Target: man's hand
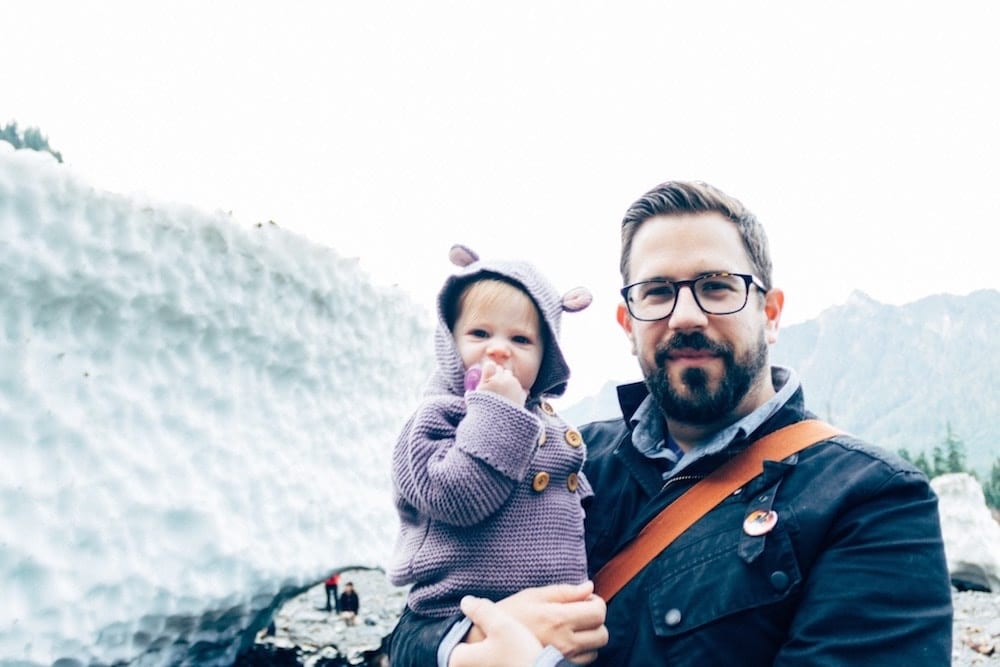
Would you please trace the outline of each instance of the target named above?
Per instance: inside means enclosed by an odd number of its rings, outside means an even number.
[[[542,650],[542,646],[530,630],[489,600],[467,596],[461,600],[461,610],[485,636],[484,640],[473,643],[460,643],[452,652],[449,662],[449,667],[530,667]]]
[[[498,602],[496,606],[531,630],[542,646],[552,645],[567,658],[579,664],[588,664],[596,659],[598,650],[607,643],[608,633],[604,623],[606,608],[605,602],[593,594],[593,583],[589,581],[576,585],[561,584],[523,590]],[[465,641],[476,642],[484,639],[484,629],[475,624],[469,633]]]

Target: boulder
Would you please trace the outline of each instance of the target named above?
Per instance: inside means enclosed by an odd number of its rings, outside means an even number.
[[[968,473],[952,473],[935,477],[930,483],[939,497],[939,508],[949,572],[953,583],[959,590],[971,590],[1000,592],[1000,525],[995,521],[986,505],[982,489],[978,481]]]

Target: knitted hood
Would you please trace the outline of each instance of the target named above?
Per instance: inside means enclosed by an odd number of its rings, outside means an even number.
[[[466,285],[484,278],[497,278],[513,284],[531,297],[541,314],[545,335],[545,350],[536,380],[530,391],[529,400],[544,396],[558,396],[564,393],[570,373],[558,342],[562,311],[577,312],[590,305],[592,298],[587,288],[577,287],[561,296],[531,263],[520,261],[485,261],[465,246],[457,245],[452,247],[449,257],[460,269],[446,280],[437,298],[438,324],[435,336],[435,347],[438,369],[431,382],[430,391],[445,391],[457,395],[464,394],[464,367],[452,334],[448,314]]]

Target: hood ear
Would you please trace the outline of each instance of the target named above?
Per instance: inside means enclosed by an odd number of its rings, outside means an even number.
[[[578,312],[588,307],[592,302],[592,294],[586,287],[576,287],[565,293],[562,298],[562,309],[567,312]]]
[[[479,256],[473,251],[464,245],[457,244],[452,246],[449,252],[449,258],[452,263],[460,267],[465,267],[474,262],[479,260]]]

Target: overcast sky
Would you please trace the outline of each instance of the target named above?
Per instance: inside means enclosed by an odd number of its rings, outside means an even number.
[[[485,256],[526,258],[539,266],[562,291],[583,283],[596,293],[590,310],[564,318],[564,344],[577,381],[569,395],[590,394],[606,379],[631,379],[638,371],[613,317],[617,298],[618,228],[623,211],[643,192],[665,179],[705,179],[740,199],[762,219],[771,237],[776,281],[786,292],[785,326],[810,319],[858,289],[883,302],[901,304],[935,293],[1000,287],[994,244],[1000,213],[1000,39],[1000,5],[992,1],[943,3],[863,2],[381,2],[57,2],[32,0],[5,4],[0,54],[0,121],[40,127],[68,164],[101,189],[231,211],[240,225],[269,220],[352,257],[379,282],[397,284],[428,305],[450,267],[446,250],[463,241]]]

